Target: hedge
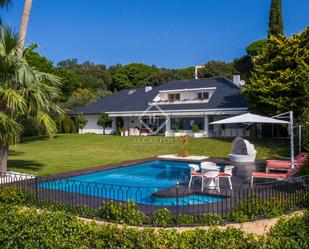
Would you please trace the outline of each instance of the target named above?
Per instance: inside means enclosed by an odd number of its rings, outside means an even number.
[[[48,212],[46,211],[38,212],[34,209],[8,205],[0,204],[0,248],[40,248],[44,249],[53,248],[134,248],[136,249],[141,248],[161,249],[168,248],[228,248],[232,249],[261,248],[281,249],[282,248],[309,248],[308,223],[309,212],[305,212],[306,215],[292,218],[280,220],[267,236],[256,237],[244,234],[241,230],[233,228],[228,228],[224,230],[220,230],[215,227],[208,230],[197,229],[183,232],[176,232],[176,230],[162,230],[156,231],[150,228],[140,230],[133,228],[119,228],[115,225],[109,225],[107,224],[98,226],[93,223],[88,224],[78,220],[75,216],[61,212]]]

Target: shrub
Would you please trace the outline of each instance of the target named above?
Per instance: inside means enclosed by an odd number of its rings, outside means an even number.
[[[43,212],[37,213],[35,209],[19,209],[13,206],[6,206],[0,205],[0,221],[1,225],[0,230],[0,242],[1,248],[77,248],[81,248],[87,246],[89,240],[87,231],[76,218],[73,217],[60,212],[54,213]]]
[[[130,202],[124,203],[116,203],[112,201],[108,201],[110,202],[103,202],[103,203],[102,207],[98,210],[99,217],[105,219],[117,222],[118,223],[124,223],[132,225],[140,225],[147,221],[147,217],[143,212],[139,211],[134,203],[129,201]]]
[[[306,232],[307,230],[307,234],[309,237],[309,210],[305,210],[304,214],[303,218],[304,216],[304,225]]]
[[[224,223],[224,221],[219,215],[215,214],[203,214],[205,215],[200,215],[196,217],[197,222],[195,222],[201,224],[214,225],[220,225]]]
[[[262,217],[275,217],[280,215],[283,214],[283,206],[280,200],[276,199],[265,201],[261,200],[258,196],[253,196],[248,199],[249,200],[244,200],[240,201],[236,207],[230,212],[228,216],[228,220],[233,221],[240,222],[244,222]]]
[[[62,122],[63,133],[74,133],[76,132],[76,128],[75,124],[72,119],[68,116],[64,116]]]
[[[6,187],[4,188],[0,187],[0,203],[6,204],[21,205],[27,203],[31,200],[33,200],[33,196],[29,193],[22,191],[21,191],[14,187]]]
[[[50,201],[40,201],[39,206],[42,209],[46,209],[52,211],[61,211],[84,217],[91,218],[99,218],[99,212],[97,209],[93,209],[83,205],[73,206],[72,206],[68,204],[61,204],[56,202]]]
[[[187,225],[196,224],[213,225],[220,225],[224,223],[224,221],[221,217],[216,214],[210,214],[198,215],[194,216],[192,215],[180,214],[178,220],[179,225]]]
[[[179,225],[186,225],[195,224],[196,222],[196,217],[191,215],[184,214],[180,214],[178,218],[178,221]]]
[[[287,219],[281,218],[273,228],[272,228],[266,241],[267,245],[271,248],[287,248],[285,249],[292,248],[309,248],[308,230],[306,229],[305,222],[306,222],[305,217],[307,214],[304,216],[297,216]]]
[[[298,173],[300,175],[309,175],[309,154],[308,152],[306,160],[301,167]]]
[[[178,132],[180,130],[180,126],[177,122],[176,124],[172,125],[172,129],[174,132]]]
[[[174,224],[175,224],[176,220],[174,215],[171,212],[171,211],[166,208],[162,208],[164,209],[160,209],[154,212],[151,218],[151,224],[155,225],[153,226],[166,227],[167,225]]]
[[[81,129],[81,130],[87,125],[88,121],[85,116],[81,113],[79,114],[75,117],[75,122],[77,129]]]
[[[195,133],[199,131],[200,129],[198,125],[194,123],[193,123],[191,127],[193,133]]]

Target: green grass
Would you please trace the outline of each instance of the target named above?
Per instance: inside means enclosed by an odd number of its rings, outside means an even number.
[[[154,137],[126,137],[114,136],[69,134],[67,135],[58,135],[52,139],[44,137],[29,138],[25,139],[19,144],[10,148],[9,165],[9,170],[31,173],[37,172],[38,175],[46,175],[110,164],[160,155],[167,154],[176,153],[179,147],[174,138]],[[206,155],[214,157],[222,157],[226,158],[231,148],[231,139],[198,138],[194,139],[189,140],[188,150],[191,155]],[[285,139],[261,139],[253,142],[258,152],[258,158],[261,159],[272,157],[281,157],[288,156],[289,152],[289,142]]]

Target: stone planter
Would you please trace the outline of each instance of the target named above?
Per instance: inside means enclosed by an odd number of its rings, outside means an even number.
[[[200,132],[195,132],[197,133],[193,133],[193,137],[195,138],[199,138],[204,136],[204,133]]]

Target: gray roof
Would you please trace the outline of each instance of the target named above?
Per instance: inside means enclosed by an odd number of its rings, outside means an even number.
[[[130,89],[124,89],[112,95],[90,104],[71,113],[74,114],[80,113],[87,114],[98,114],[102,112],[143,112],[149,107],[148,103],[154,99],[160,91],[165,90],[188,89],[199,88],[216,87],[216,89],[210,100],[206,103],[178,104],[161,104],[159,105],[162,110],[172,110],[213,109],[236,108],[247,108],[244,97],[240,92],[240,89],[229,79],[222,77],[213,77],[211,78],[195,79],[172,81],[153,88],[150,92],[145,92],[145,88],[143,87],[135,89],[136,90],[133,94],[129,94]]]

